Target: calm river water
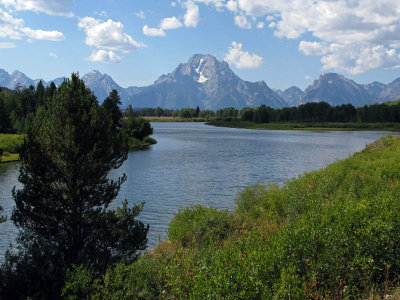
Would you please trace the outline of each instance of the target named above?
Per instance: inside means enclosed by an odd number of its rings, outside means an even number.
[[[144,209],[139,219],[150,225],[149,249],[157,244],[158,237],[165,239],[169,221],[180,208],[200,203],[201,204],[231,211],[235,209],[235,195],[249,184],[272,182],[282,183],[288,179],[305,172],[321,168],[339,159],[345,158],[387,133],[378,132],[288,131],[269,131],[223,128],[208,126],[201,123],[153,123],[154,137],[159,143],[146,150],[131,153],[121,168],[113,172],[112,177],[126,173],[128,177],[114,203],[115,208],[126,198],[131,203],[145,201]],[[17,181],[19,164],[0,164],[0,204],[4,209],[4,213],[10,216],[13,206],[11,191],[14,186],[19,186]],[[0,261],[2,261],[5,250],[15,238],[17,231],[10,220],[0,226]]]

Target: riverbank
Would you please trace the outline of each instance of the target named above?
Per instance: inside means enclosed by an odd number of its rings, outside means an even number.
[[[326,122],[304,123],[263,123],[247,122],[236,120],[229,121],[215,120],[210,120],[205,124],[209,125],[221,127],[236,128],[251,129],[274,130],[313,130],[336,131],[385,131],[400,132],[400,123],[334,123]]]
[[[166,117],[162,116],[162,117],[149,116],[145,116],[141,118],[143,118],[151,122],[206,122],[207,120],[208,119],[200,118],[189,118],[171,117]]]
[[[25,136],[26,135],[8,134],[0,134],[0,147],[3,151],[3,155],[0,158],[0,163],[5,163],[16,162],[20,160],[18,153],[22,146]],[[136,139],[132,137],[129,140],[129,150],[134,151],[146,149],[153,145],[157,143],[157,141],[150,137],[146,137],[142,140]]]
[[[0,152],[2,149],[2,154],[0,157],[0,163],[7,163],[12,162],[19,161],[19,151],[21,148],[26,135],[10,134],[6,134],[0,133]]]
[[[180,210],[172,220],[168,230],[168,240],[142,256],[137,262],[128,265],[122,264],[109,268],[105,277],[94,280],[90,272],[81,269],[70,275],[64,291],[65,295],[102,295],[105,299],[117,295],[135,298],[169,298],[196,299],[209,298],[272,299],[276,298],[309,299],[367,299],[383,298],[387,295],[396,295],[400,293],[398,279],[400,275],[400,197],[400,137],[388,136],[378,140],[347,159],[332,164],[324,169],[308,173],[288,181],[282,186],[272,184],[249,186],[236,197],[236,210],[232,213],[198,205]]]
[[[131,137],[129,139],[129,149],[130,151],[134,151],[146,149],[150,147],[152,145],[157,144],[157,141],[153,138],[149,137],[145,137],[142,141],[138,139]]]

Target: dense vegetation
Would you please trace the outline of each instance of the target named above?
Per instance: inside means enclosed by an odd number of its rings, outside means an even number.
[[[129,208],[126,199],[121,207],[114,210],[109,209],[109,205],[116,197],[126,178],[125,173],[121,178],[109,179],[110,170],[119,168],[128,156],[128,135],[121,125],[121,113],[118,107],[119,98],[117,92],[112,92],[103,105],[99,105],[95,96],[76,75],[72,74],[71,80],[66,80],[59,88],[54,90],[50,100],[38,111],[20,151],[21,161],[19,180],[22,185],[20,189],[13,189],[15,205],[11,218],[18,230],[17,247],[7,251],[5,262],[0,269],[0,299],[59,299],[67,271],[77,265],[82,266],[91,271],[95,278],[102,275],[108,267],[120,262],[131,263],[137,259],[139,251],[146,249],[148,227],[135,219],[142,209],[143,203]]]
[[[364,150],[347,159],[333,164],[322,170],[312,172],[286,182],[282,187],[273,184],[250,186],[237,196],[237,207],[234,213],[198,206],[181,209],[171,222],[167,240],[132,264],[121,263],[108,269],[105,275],[96,279],[90,270],[80,267],[68,275],[68,280],[63,293],[73,299],[86,297],[90,299],[105,298],[148,299],[152,298],[179,299],[219,299],[223,298],[240,299],[329,299],[381,297],[388,293],[396,293],[400,272],[400,143],[399,137],[387,136],[370,145]]]
[[[308,103],[295,107],[277,109],[273,109],[265,106],[261,106],[253,109],[249,108],[243,109],[238,113],[242,121],[249,121],[261,123],[276,122],[364,122],[372,123],[379,122],[383,122],[387,123],[392,122],[400,122],[400,105],[375,104],[358,107],[348,104],[337,106],[331,106],[325,102],[318,103]]]
[[[315,122],[364,123],[400,123],[400,103],[397,101],[387,103],[368,105],[361,107],[355,107],[350,104],[336,106],[332,106],[325,102],[313,103],[308,103],[298,106],[275,109],[263,105],[256,108],[245,108],[238,110],[232,107],[218,110],[217,111],[196,109],[192,108],[183,108],[179,110],[173,110],[163,109],[159,107],[142,109],[135,111],[136,114],[142,116],[149,116],[160,117],[167,116],[185,118],[199,118],[208,120],[212,119],[228,121],[239,121],[260,123],[281,122],[287,123],[294,122]]]
[[[32,86],[25,88],[17,87],[15,91],[4,89],[0,90],[0,152],[2,149],[3,157],[0,153],[0,159],[4,162],[18,160],[18,153],[22,146],[24,135],[31,129],[32,123],[36,115],[45,110],[46,110],[53,98],[53,94],[57,92],[57,88],[52,82],[46,89],[40,81],[36,89]],[[157,142],[148,136],[154,132],[151,127],[149,121],[131,114],[124,119],[119,108],[121,104],[120,98],[117,91],[113,90],[107,98],[103,102],[102,106],[106,109],[110,111],[114,123],[126,129],[129,136],[129,144],[131,149],[143,148]]]

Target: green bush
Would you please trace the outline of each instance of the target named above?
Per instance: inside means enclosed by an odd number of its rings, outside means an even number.
[[[235,218],[227,211],[219,211],[214,208],[208,208],[197,204],[196,206],[180,209],[170,224],[168,232],[168,237],[171,241],[178,242],[183,246],[196,245],[208,246],[215,243],[218,243],[228,237],[228,235],[235,229]]]
[[[25,135],[9,134],[0,134],[0,148],[2,148],[4,152],[13,153],[17,153],[21,150],[24,139],[25,139]]]
[[[157,144],[157,141],[155,139],[148,136],[147,136],[143,138],[143,142],[153,145],[151,144]]]

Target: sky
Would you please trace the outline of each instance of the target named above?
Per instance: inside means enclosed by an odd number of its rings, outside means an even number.
[[[33,79],[41,78],[47,81],[77,72],[82,76],[93,69],[108,74],[122,87],[151,85],[160,75],[172,72],[179,64],[186,62],[193,54],[210,54],[229,63],[234,72],[244,80],[253,81],[264,80],[271,88],[284,89],[294,85],[304,89],[323,73],[332,72],[339,73],[360,83],[379,81],[387,84],[400,76],[400,0],[174,0],[74,0],[0,0],[0,67],[10,73],[17,69]]]

